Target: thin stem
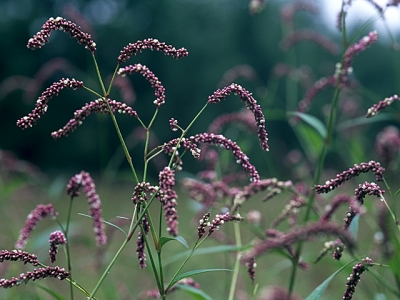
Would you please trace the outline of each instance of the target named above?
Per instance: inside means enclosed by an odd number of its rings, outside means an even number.
[[[69,245],[68,232],[69,234],[69,228],[71,217],[72,207],[73,201],[73,197],[71,197],[71,198],[68,210],[66,227],[64,233],[65,237],[67,241],[66,246],[65,244],[67,263],[68,269],[68,273],[69,271],[71,274],[72,267],[71,263],[71,259]],[[70,281],[70,290],[71,300],[73,300],[74,299],[72,283]]]
[[[238,277],[239,271],[240,261],[239,263],[240,258],[240,254],[239,251],[236,255],[235,263],[231,281],[229,296],[228,300],[233,300],[234,298],[236,285]],[[234,229],[236,245],[238,248],[242,246],[241,240],[240,229],[239,223],[235,222],[234,223]]]
[[[119,67],[119,64],[117,64],[117,65],[112,76],[112,78],[110,82],[109,86],[107,90],[107,94],[105,95],[110,95],[111,90],[115,77]]]
[[[107,94],[105,88],[100,72],[97,62],[97,59],[96,61],[94,53],[92,53],[92,57],[95,65],[96,71],[100,85],[104,95],[106,96]]]

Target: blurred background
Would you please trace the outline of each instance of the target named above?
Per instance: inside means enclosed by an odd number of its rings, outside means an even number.
[[[120,50],[129,43],[152,37],[178,48],[185,47],[190,52],[188,57],[177,60],[157,52],[145,51],[122,65],[141,63],[149,67],[166,88],[166,102],[161,108],[152,130],[154,147],[179,136],[169,128],[168,119],[175,118],[184,129],[204,105],[212,93],[234,81],[250,91],[263,109],[271,151],[264,153],[255,134],[231,125],[221,132],[237,141],[263,178],[274,177],[286,180],[312,179],[313,169],[322,141],[314,127],[302,122],[294,125],[290,122],[291,114],[317,79],[334,74],[336,63],[340,61],[341,35],[336,23],[341,1],[311,1],[292,16],[287,4],[301,1],[194,0],[129,1],[123,0],[64,1],[0,0],[0,126],[0,149],[12,152],[17,157],[34,165],[41,170],[40,179],[44,184],[39,190],[28,187],[18,191],[21,180],[2,187],[1,201],[10,205],[9,223],[10,234],[1,236],[1,244],[11,247],[28,212],[43,199],[59,204],[67,179],[81,170],[89,171],[99,182],[102,199],[130,199],[132,190],[122,183],[126,178],[131,186],[131,175],[110,117],[106,115],[92,115],[71,135],[54,141],[50,134],[65,125],[76,110],[97,97],[82,89],[74,91],[66,89],[49,101],[49,109],[34,127],[22,130],[16,126],[16,121],[30,112],[41,93],[54,82],[66,77],[84,81],[85,85],[101,93],[91,54],[64,32],[53,32],[49,43],[42,48],[32,51],[26,47],[27,42],[49,17],[61,16],[81,26],[84,31],[91,33],[97,45],[95,54],[103,80],[108,84],[115,68]],[[383,22],[377,8],[368,1],[358,0],[349,9],[347,31],[350,45],[378,27],[380,41],[353,59],[352,87],[342,93],[333,144],[327,158],[324,179],[357,163],[379,159],[379,152],[375,146],[377,135],[388,125],[398,129],[399,115],[395,104],[377,118],[364,119],[367,109],[380,100],[400,92],[399,34],[399,8],[388,7]],[[130,104],[147,125],[154,112],[154,91],[142,76],[134,74],[113,88],[110,98]],[[229,96],[226,101],[208,107],[189,131],[189,135],[205,132],[217,116],[242,110],[244,105],[237,96]],[[137,119],[116,114],[117,120],[140,171],[143,154],[143,134]],[[308,112],[325,124],[334,90],[332,86],[317,94]],[[314,42],[306,41],[291,44],[292,34],[303,29],[312,30],[330,41],[325,49]],[[89,225],[86,241],[77,233],[87,221],[84,217],[76,226],[78,242],[82,243],[82,269],[87,268],[86,258],[94,255],[83,246],[93,243]],[[192,175],[204,168],[206,163],[187,157],[181,176]],[[125,265],[118,280],[108,282],[102,296],[109,298],[118,282],[132,280]],[[47,249],[41,249],[41,242],[46,242],[48,231],[40,233],[30,249],[45,256]],[[108,219],[121,213],[121,207],[112,201],[103,205]],[[286,285],[288,272],[279,273],[288,265],[268,265],[281,275],[276,284]],[[167,157],[163,157],[151,167],[149,177],[156,178]],[[189,203],[185,209],[192,213],[183,217],[182,223],[190,223],[194,209]],[[153,288],[153,281],[140,278],[140,287]],[[117,289],[132,292],[139,293],[138,287],[121,286]],[[282,203],[267,212],[277,215],[283,207]],[[391,160],[390,171],[398,170],[396,160]],[[22,165],[22,169],[38,172],[32,165]],[[305,284],[302,293],[306,295],[313,289]],[[84,213],[87,209],[84,202],[77,210]],[[133,247],[125,258],[127,262],[135,251]],[[224,291],[221,285],[214,296]],[[317,271],[309,276],[319,279]],[[333,273],[337,265],[329,265]],[[225,162],[233,158],[222,156]],[[213,259],[233,259],[225,256]],[[131,209],[130,201],[124,205]],[[29,285],[24,288],[29,295]],[[335,286],[343,287],[344,281]]]

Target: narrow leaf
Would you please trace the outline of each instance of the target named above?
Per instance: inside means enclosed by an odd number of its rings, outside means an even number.
[[[175,287],[179,289],[184,291],[191,296],[192,299],[199,300],[213,300],[212,298],[203,291],[195,288],[191,286],[178,284]]]
[[[288,115],[291,115],[296,116],[316,130],[323,139],[325,138],[327,134],[327,130],[325,126],[322,121],[321,121],[317,118],[311,115],[299,112],[288,112]]]
[[[208,254],[222,253],[229,252],[233,252],[246,250],[250,247],[247,246],[243,247],[239,247],[231,245],[224,245],[220,246],[216,246],[198,249],[197,249],[193,255],[194,256]],[[191,253],[191,249],[174,255],[168,258],[163,261],[163,266],[165,266],[171,263],[179,260],[184,259]]]
[[[354,127],[371,124],[376,122],[392,120],[393,118],[388,114],[382,113],[372,118],[361,117],[349,120],[341,123],[337,125],[337,129],[335,130],[340,131],[347,130]]]
[[[161,248],[167,243],[170,241],[177,241],[179,242],[187,248],[188,248],[188,245],[185,239],[181,236],[178,236],[173,238],[169,237],[161,237],[159,241],[160,241],[160,246]]]
[[[125,236],[127,236],[126,232],[123,229],[116,225],[107,221],[103,220],[102,222],[115,228],[122,232]],[[78,213],[78,215],[79,215],[93,219],[93,217],[89,215],[81,213]]]
[[[173,286],[180,280],[188,277],[192,277],[194,275],[211,272],[220,271],[227,271],[232,272],[232,270],[228,269],[201,269],[197,270],[193,270],[179,275],[169,284],[169,288]]]
[[[397,196],[400,192],[400,188],[399,191],[398,189],[394,195]]]
[[[37,285],[35,286],[41,289],[49,294],[55,298],[55,299],[60,300],[66,300],[63,296],[48,288],[44,286],[38,284],[34,284]]]
[[[317,300],[322,299],[322,296],[326,289],[329,284],[332,280],[338,273],[344,269],[349,265],[355,262],[358,259],[354,259],[351,261],[343,266],[335,272],[322,283],[304,300]]]

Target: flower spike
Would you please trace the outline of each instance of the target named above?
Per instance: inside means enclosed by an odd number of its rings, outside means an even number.
[[[28,41],[27,47],[32,50],[40,48],[50,41],[48,40],[50,36],[52,30],[62,30],[69,33],[71,37],[76,39],[79,44],[86,44],[85,48],[93,54],[96,49],[96,43],[92,40],[91,35],[82,31],[79,26],[61,17],[48,19],[43,25],[41,30]]]

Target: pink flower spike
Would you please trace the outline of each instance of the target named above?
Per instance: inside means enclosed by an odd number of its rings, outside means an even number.
[[[184,48],[177,49],[174,47],[156,39],[151,38],[143,40],[144,41],[139,40],[133,44],[131,43],[124,47],[120,52],[118,59],[119,63],[125,62],[133,55],[140,53],[145,49],[155,50],[161,52],[162,52],[166,55],[171,56],[177,59],[188,56],[188,51]]]
[[[0,263],[4,262],[5,261],[20,261],[26,264],[28,263],[37,266],[39,263],[36,255],[32,254],[27,253],[29,252],[18,250],[14,250],[10,251],[6,250],[1,250],[0,253]]]
[[[54,96],[58,96],[59,92],[65,88],[70,88],[75,90],[76,89],[84,86],[82,81],[78,81],[74,79],[67,79],[63,78],[57,82],[53,83],[50,87],[45,90],[36,102],[35,108],[26,116],[17,121],[17,126],[23,129],[30,127],[36,124],[37,120],[43,115],[44,115],[48,108],[48,101]]]
[[[83,122],[87,117],[93,113],[103,113],[108,114],[110,113],[107,105],[103,99],[98,99],[89,103],[88,103],[80,109],[75,112],[73,118],[69,120],[67,124],[63,128],[58,130],[51,133],[51,136],[56,139],[66,136],[75,131]],[[129,106],[124,103],[119,102],[114,100],[108,99],[108,103],[113,113],[117,112],[123,114],[129,115],[138,118],[137,112],[135,111]]]
[[[23,249],[25,246],[29,238],[31,233],[36,226],[38,222],[48,216],[56,217],[58,214],[55,210],[52,204],[44,205],[41,204],[36,206],[36,208],[32,210],[28,216],[25,224],[23,228],[21,229],[19,237],[15,245],[16,249]]]
[[[63,245],[67,243],[66,239],[64,235],[61,231],[56,231],[52,233],[51,233],[49,238],[50,248],[49,252],[50,260],[53,264],[56,260],[56,256],[58,252],[58,245]]]
[[[40,48],[46,44],[53,30],[61,30],[70,33],[71,37],[76,39],[79,44],[84,44],[86,49],[93,53],[96,49],[96,43],[92,40],[91,35],[82,31],[79,26],[61,17],[48,19],[43,25],[41,30],[28,41],[27,47],[32,50]]]
[[[178,214],[176,208],[177,204],[177,198],[178,196],[174,189],[175,183],[175,171],[170,169],[169,167],[165,167],[159,174],[159,180],[160,190],[162,194],[161,201],[164,211],[164,215],[166,219],[167,225],[167,230],[169,234],[176,237],[178,234]]]
[[[377,115],[380,111],[385,109],[386,107],[390,105],[395,101],[400,100],[398,94],[397,96],[396,94],[392,96],[384,99],[384,100],[378,102],[378,104],[374,104],[373,107],[369,108],[366,115],[366,118],[370,118]]]
[[[251,93],[238,84],[233,83],[226,87],[221,90],[219,89],[212,94],[212,95],[208,97],[208,103],[217,103],[224,99],[228,96],[233,93],[240,96],[240,100],[244,102],[246,106],[253,114],[255,119],[255,123],[258,129],[258,136],[261,146],[264,151],[269,151],[267,133],[265,129],[265,118],[262,112],[260,105],[258,105],[256,100],[253,97]]]
[[[72,177],[69,182],[66,189],[67,194],[72,197],[77,197],[79,194],[79,189],[83,186],[83,191],[87,198],[89,205],[89,215],[93,217],[94,223],[94,229],[96,240],[98,246],[102,245],[106,243],[106,237],[104,231],[104,227],[103,220],[101,216],[102,212],[101,206],[101,202],[100,198],[96,192],[94,183],[89,173],[82,171],[81,172]]]
[[[127,74],[127,73],[132,74],[135,72],[137,72],[144,76],[147,81],[151,84],[151,86],[155,91],[156,100],[152,102],[158,107],[165,103],[165,89],[161,82],[159,80],[154,74],[153,72],[149,70],[147,66],[140,64],[136,64],[134,65],[130,65],[125,67],[118,70],[117,74],[123,77]]]

